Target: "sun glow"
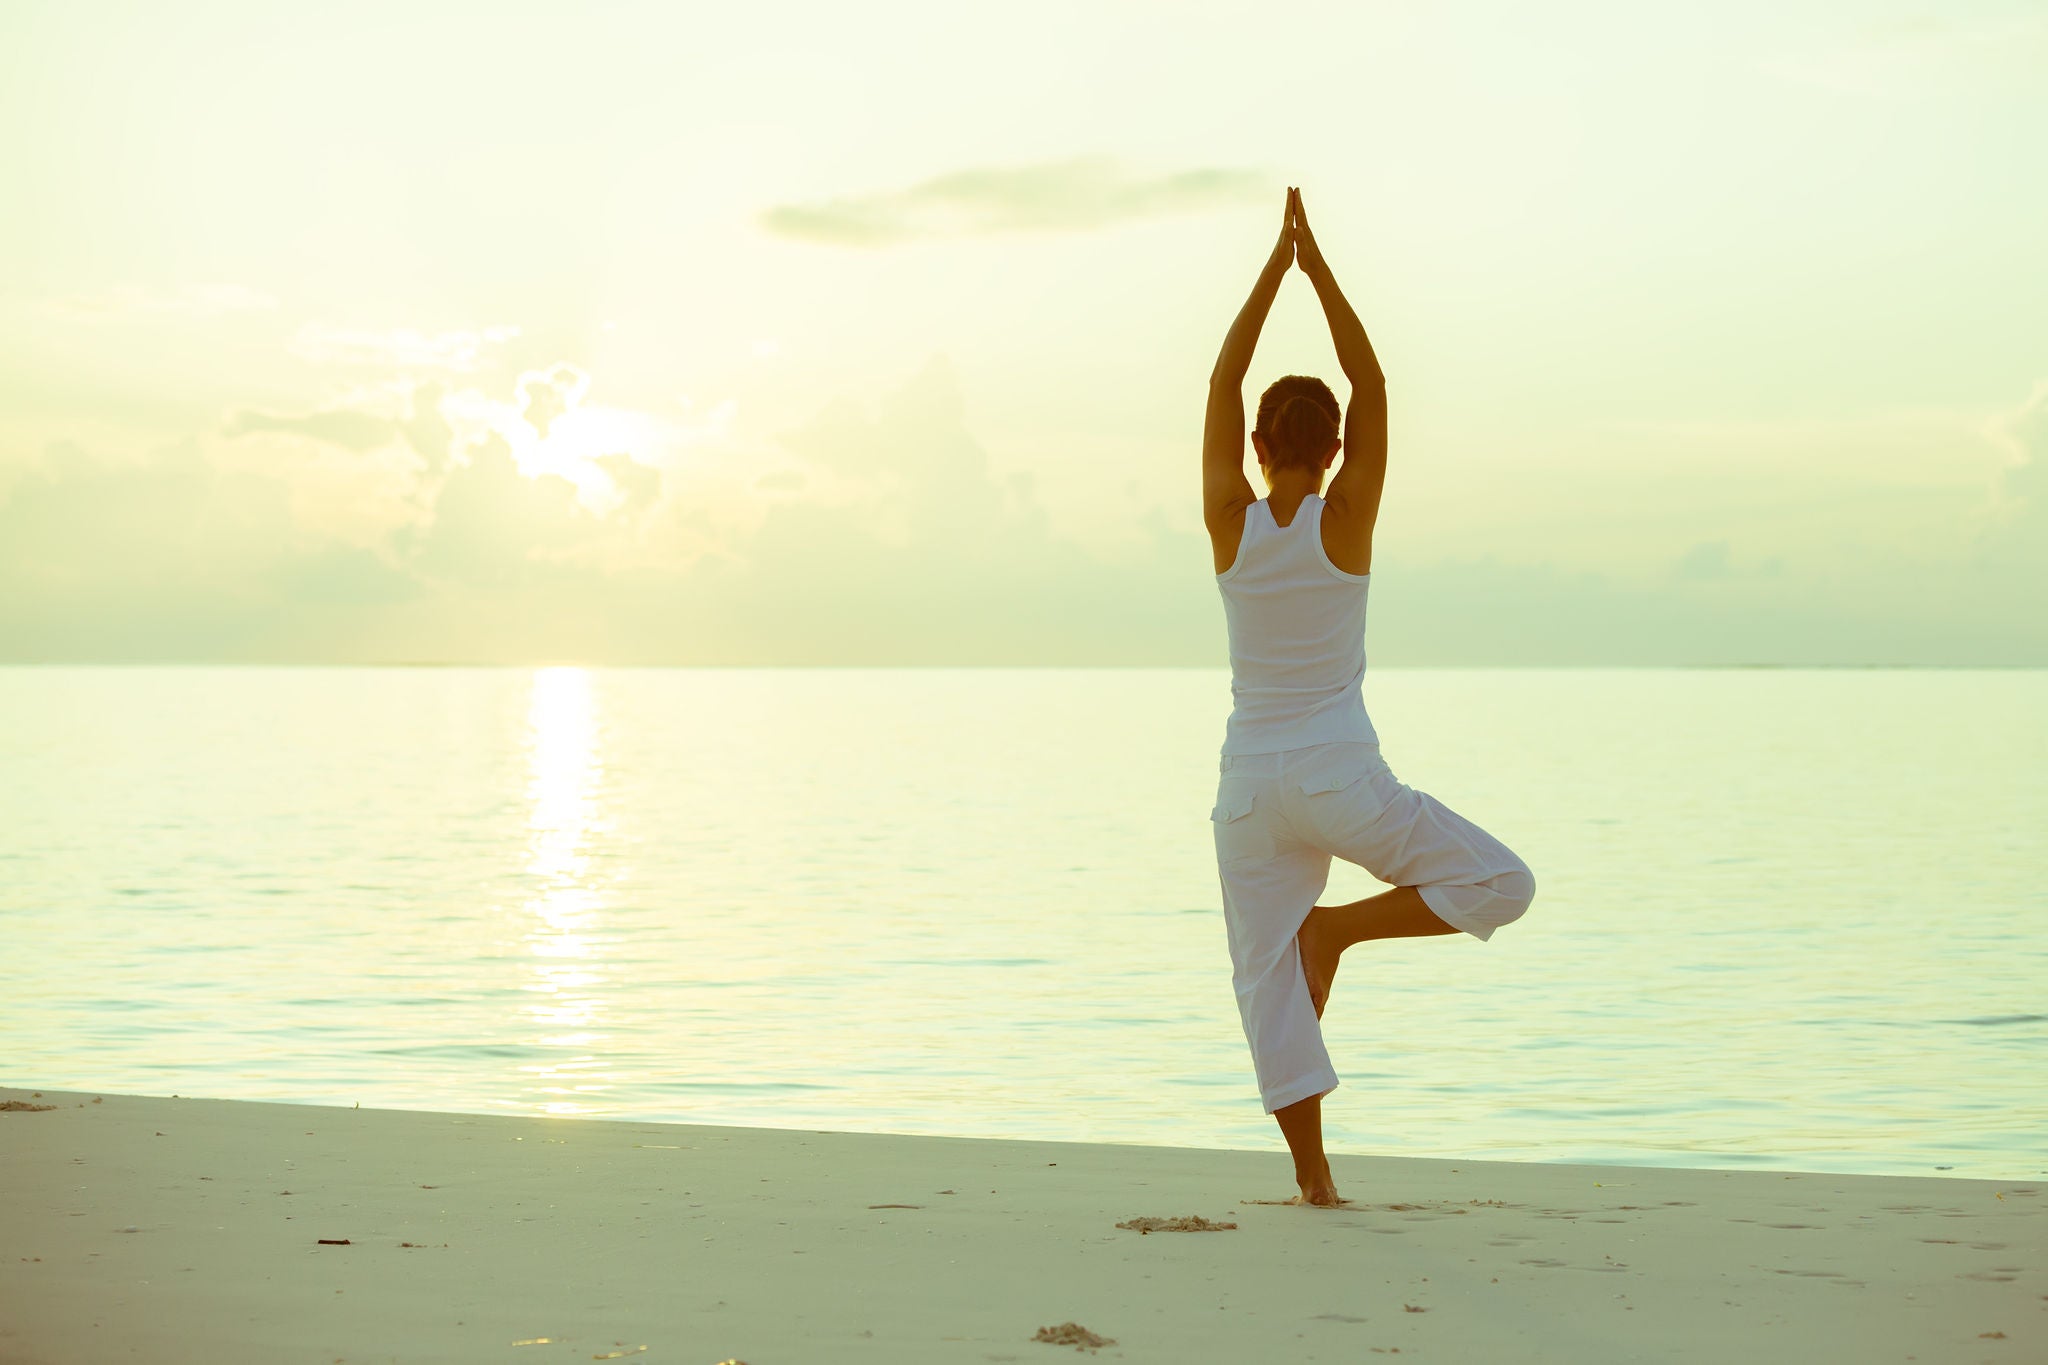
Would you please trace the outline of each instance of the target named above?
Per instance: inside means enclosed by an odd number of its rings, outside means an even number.
[[[589,673],[577,667],[536,670],[528,704],[527,741],[530,840],[525,872],[538,888],[525,907],[532,919],[525,941],[532,956],[525,1013],[539,1029],[536,1044],[564,1050],[560,1057],[523,1067],[547,1099],[535,1105],[544,1113],[583,1113],[593,1107],[572,1097],[609,1089],[602,1055],[587,1050],[608,1037],[602,993],[611,978],[602,961],[601,918],[605,898],[590,883],[588,842],[606,827],[598,796],[603,774],[597,711]]]
[[[626,502],[631,494],[621,481],[620,459],[655,470],[693,433],[644,410],[585,402],[592,383],[590,374],[563,362],[544,370],[522,372],[508,401],[471,387],[446,394],[438,409],[458,434],[457,447],[468,452],[493,439],[502,442],[520,473],[530,479],[553,475],[572,483],[583,506],[601,517]]]
[[[575,484],[585,505],[598,512],[606,512],[626,499],[625,489],[597,462],[607,456],[624,456],[646,466],[655,464],[647,455],[661,448],[669,435],[664,424],[646,413],[598,406],[580,406],[553,420],[544,435],[523,421],[506,433],[519,469],[530,478],[553,473]]]

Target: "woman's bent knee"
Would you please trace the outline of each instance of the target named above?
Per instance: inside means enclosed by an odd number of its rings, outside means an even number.
[[[1492,887],[1505,903],[1504,907],[1512,911],[1503,922],[1519,918],[1533,901],[1535,890],[1533,874],[1525,864],[1520,865],[1495,877],[1491,882]]]

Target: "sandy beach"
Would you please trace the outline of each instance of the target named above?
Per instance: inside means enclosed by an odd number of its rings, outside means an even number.
[[[2048,1358],[2048,1203],[2039,1183],[1332,1156],[1345,1207],[1323,1211],[1278,1203],[1293,1194],[1286,1154],[469,1115],[0,1088],[0,1359],[18,1365],[116,1360],[330,1362],[647,1359],[692,1365],[1056,1360],[1079,1354],[1141,1362],[1361,1360],[1377,1353],[1427,1360],[2033,1361]],[[1189,1220],[1196,1230],[1146,1231],[1145,1219]]]

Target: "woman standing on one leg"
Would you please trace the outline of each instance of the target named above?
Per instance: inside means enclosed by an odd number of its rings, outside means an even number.
[[[1265,1110],[1274,1114],[1291,1149],[1302,1204],[1339,1204],[1322,1146],[1320,1098],[1338,1085],[1319,1025],[1342,951],[1364,939],[1468,933],[1482,941],[1527,910],[1535,888],[1527,864],[1498,840],[1433,797],[1400,781],[1387,766],[1363,703],[1364,627],[1372,541],[1386,471],[1387,409],[1384,378],[1364,330],[1315,245],[1297,191],[1290,189],[1279,242],[1225,340],[1210,383],[1204,442],[1203,503],[1229,635],[1233,693],[1212,817],[1236,996]],[[1337,401],[1323,380],[1289,374],[1264,390],[1251,439],[1269,494],[1258,499],[1243,472],[1243,382],[1264,320],[1289,266],[1298,263],[1318,292],[1352,396],[1339,440]],[[1356,863],[1395,889],[1348,905],[1318,907],[1333,855]],[[1348,453],[1323,497],[1323,479],[1340,448]]]

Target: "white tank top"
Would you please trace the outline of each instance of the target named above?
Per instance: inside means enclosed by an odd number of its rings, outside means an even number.
[[[1224,605],[1232,670],[1233,709],[1227,723],[1223,754],[1267,753],[1338,741],[1378,741],[1361,696],[1365,667],[1364,635],[1369,574],[1350,574],[1333,566],[1320,539],[1324,498],[1311,492],[1303,499],[1289,526],[1279,526],[1265,498],[1248,507],[1236,559],[1217,579]]]

